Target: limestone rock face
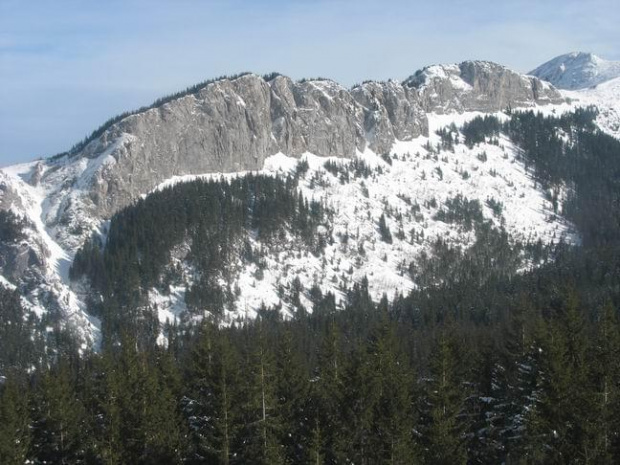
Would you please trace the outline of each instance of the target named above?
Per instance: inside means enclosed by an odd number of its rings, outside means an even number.
[[[18,218],[21,224],[19,231],[24,236],[16,240],[11,240],[4,237],[0,238],[0,275],[13,282],[24,282],[28,280],[42,280],[42,270],[46,264],[46,259],[49,254],[45,246],[36,233],[34,226],[22,215],[18,214]],[[20,213],[27,208],[18,192],[11,185],[10,181],[0,173],[0,209],[5,210],[11,209]]]
[[[298,155],[307,151],[324,156],[352,157],[356,149],[365,147],[365,141],[361,123],[363,112],[346,89],[334,82],[326,80],[306,81],[294,84],[289,78],[278,76],[272,82],[272,103],[271,107],[272,131],[278,150],[289,155]]]
[[[410,139],[427,133],[427,119],[416,92],[392,81],[386,84],[369,83],[350,91],[333,81],[319,80],[295,82],[285,76],[278,76],[268,82],[259,76],[247,75],[231,80],[225,79],[209,84],[198,92],[124,119],[112,126],[72,158],[101,159],[87,184],[92,215],[105,218],[172,176],[213,172],[229,172],[261,169],[265,158],[279,152],[294,156],[309,152],[321,156],[350,157],[367,146],[379,151],[388,151],[395,139]]]
[[[395,139],[402,140],[410,140],[422,134],[428,134],[428,121],[419,101],[418,94],[412,89],[394,81],[388,81],[387,83],[369,82],[354,88],[351,92],[354,98],[364,109],[364,126],[365,136],[373,149],[379,152],[388,152]]]
[[[436,65],[425,68],[405,81],[405,85],[414,88],[418,91],[424,110],[428,112],[443,113],[454,111],[470,111],[493,112],[519,107],[529,107],[538,104],[561,103],[563,99],[560,93],[549,85],[534,77],[522,75],[498,64],[482,61],[467,61],[457,65]]]
[[[79,206],[80,216],[105,219],[170,177],[213,172],[229,172],[262,169],[265,158],[279,152],[292,156],[310,152],[316,155],[350,157],[367,146],[380,153],[388,152],[395,140],[409,140],[428,133],[427,112],[498,111],[511,107],[560,102],[562,97],[552,87],[533,77],[524,76],[492,63],[475,61],[453,65],[428,67],[405,81],[369,82],[347,89],[333,81],[320,79],[294,82],[290,78],[279,75],[266,79],[252,74],[214,81],[188,94],[125,118],[110,126],[80,151],[62,159],[50,161],[31,178],[37,185],[55,185],[49,202],[53,207],[44,222],[49,225],[70,223],[78,231],[81,227],[75,213]]]

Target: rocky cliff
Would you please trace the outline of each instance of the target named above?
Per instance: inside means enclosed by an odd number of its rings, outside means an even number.
[[[527,107],[537,104],[560,103],[562,99],[561,95],[547,83],[542,82],[537,78],[516,73],[503,66],[491,62],[481,61],[468,61],[457,65],[437,65],[424,68],[406,80],[404,85],[416,89],[419,95],[423,108],[428,112],[440,113],[456,111],[460,112],[469,111],[494,112],[508,108]]]
[[[105,218],[172,176],[211,172],[226,172],[261,169],[265,158],[279,152],[296,157],[307,151],[320,156],[350,157],[367,146],[378,152],[387,152],[396,140],[408,140],[428,133],[427,112],[499,111],[506,108],[559,102],[562,98],[553,88],[535,78],[522,76],[494,63],[471,61],[458,65],[427,68],[401,84],[397,82],[368,82],[349,90],[330,80],[314,80],[295,82],[282,75],[269,80],[251,74],[210,83],[196,92],[128,117],[111,126],[68,160],[57,160],[51,164],[81,163],[89,165],[88,179],[75,179],[88,194],[85,207],[92,215]],[[43,173],[41,181],[46,182],[47,173]]]

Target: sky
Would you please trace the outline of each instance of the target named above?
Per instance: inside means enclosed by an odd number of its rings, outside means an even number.
[[[0,166],[27,161],[65,151],[114,115],[149,104],[156,99],[212,77],[246,71],[264,74],[275,70],[296,79],[319,76],[332,78],[346,86],[369,79],[404,79],[426,65],[475,59],[492,60],[524,73],[558,55],[572,51],[588,51],[610,60],[620,60],[620,11],[615,0],[506,0],[495,2],[487,0],[383,0],[239,0],[219,1],[197,0],[0,0]]]

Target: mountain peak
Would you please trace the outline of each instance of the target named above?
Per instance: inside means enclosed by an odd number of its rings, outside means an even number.
[[[588,88],[620,76],[620,62],[609,61],[589,52],[572,52],[567,54],[561,55],[547,62],[528,73],[543,80],[548,81],[558,88],[573,90]]]

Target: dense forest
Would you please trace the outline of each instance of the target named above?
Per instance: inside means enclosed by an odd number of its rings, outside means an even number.
[[[619,463],[620,447],[620,142],[596,130],[593,109],[550,118],[531,112],[511,113],[505,122],[493,117],[478,118],[458,129],[441,132],[443,148],[510,138],[533,176],[557,203],[567,191],[566,201],[557,207],[577,226],[583,242],[579,245],[511,244],[505,233],[482,220],[478,203],[457,196],[440,210],[442,221],[459,223],[474,231],[477,239],[469,250],[453,249],[439,240],[424,258],[410,265],[410,274],[419,287],[407,294],[373,303],[366,279],[349,288],[343,305],[317,287],[296,289],[314,304],[311,312],[296,299],[294,316],[284,320],[278,308],[260,308],[257,319],[220,325],[219,314],[227,304],[227,291],[214,286],[237,256],[260,261],[260,252],[247,247],[247,234],[260,235],[265,241],[296,240],[320,254],[320,225],[328,222],[329,210],[298,195],[295,176],[284,179],[253,177],[179,185],[148,197],[113,217],[105,241],[95,237],[76,257],[71,278],[88,280],[97,292],[91,307],[104,320],[104,341],[101,353],[81,354],[70,343],[56,344],[55,351],[36,349],[46,341],[33,340],[30,347],[7,343],[1,362],[5,377],[0,402],[0,463],[73,463],[356,464]],[[188,297],[196,308],[210,308],[213,318],[198,325],[179,322],[167,328],[167,345],[158,346],[142,302],[145,286],[162,286],[175,276],[170,268],[178,243],[192,243],[186,257],[199,277]],[[27,340],[25,323],[16,321],[22,305],[16,293],[1,298],[0,342]],[[517,273],[522,257],[539,266]]]
[[[217,320],[234,302],[234,288],[221,286],[222,281],[231,282],[232,269],[239,260],[256,263],[260,271],[265,266],[261,259],[261,250],[252,244],[251,237],[263,244],[278,241],[298,241],[318,253],[325,239],[316,228],[326,220],[327,212],[320,203],[305,200],[297,190],[297,178],[304,167],[300,166],[295,174],[285,179],[267,176],[248,175],[231,180],[212,180],[184,183],[155,193],[116,214],[111,221],[104,248],[99,237],[95,237],[76,253],[70,276],[74,280],[86,275],[96,292],[102,297],[103,303],[92,305],[93,312],[104,320],[105,345],[118,342],[122,331],[131,328],[141,347],[155,342],[153,327],[159,325],[148,304],[147,289],[154,286],[166,293],[170,284],[179,278],[181,263],[172,263],[172,257],[182,258],[192,276],[185,297],[190,312],[200,314],[206,310]]]

